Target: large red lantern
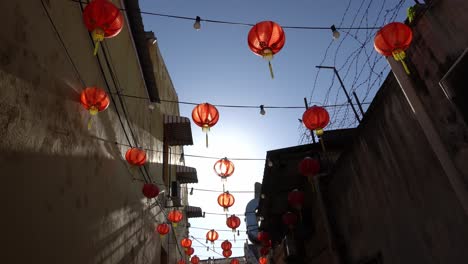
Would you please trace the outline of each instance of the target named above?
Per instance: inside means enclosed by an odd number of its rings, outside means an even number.
[[[192,118],[195,123],[202,128],[202,131],[206,133],[206,147],[208,147],[208,132],[209,132],[211,127],[212,127],[218,122],[219,118],[219,113],[215,106],[212,105],[208,103],[201,103],[203,104],[199,104],[193,109],[192,114]]]
[[[274,55],[280,51],[283,47],[285,43],[285,35],[283,30],[281,26],[274,22],[270,21],[262,21],[253,26],[248,35],[248,44],[251,50],[256,54],[262,57],[268,61],[270,70],[271,78],[274,78],[273,69],[272,71],[271,61]]]
[[[384,56],[393,56],[394,59],[401,62],[407,74],[410,74],[409,70],[404,60],[406,56],[405,51],[410,45],[414,36],[410,27],[402,23],[398,22],[393,22],[388,24],[383,27],[377,32],[374,40],[374,44],[375,50],[379,53]]]
[[[293,229],[295,225],[296,225],[298,220],[297,215],[291,212],[286,212],[282,217],[283,222],[289,229]]]
[[[234,172],[235,167],[233,162],[226,158],[225,158],[218,160],[214,165],[214,167],[213,167],[216,174],[224,181],[225,181],[227,177],[231,176]]]
[[[233,258],[230,262],[230,264],[239,264],[240,263],[238,259],[236,257],[234,260]]]
[[[310,130],[314,130],[316,132],[317,136],[321,136],[323,133],[323,128],[324,128],[328,125],[330,120],[329,115],[326,109],[325,108],[314,105],[306,110],[303,114],[302,119],[303,124]]]
[[[108,96],[106,92],[102,89],[98,87],[87,87],[81,92],[80,97],[80,101],[83,107],[88,110],[91,116],[95,115],[99,112],[103,111],[109,107],[110,101]],[[88,129],[92,128],[91,127],[91,117],[88,122]]]
[[[294,189],[294,190],[288,193],[288,202],[290,206],[300,211],[304,202],[304,194],[303,192],[296,189]]]
[[[224,250],[223,252],[223,256],[226,258],[228,258],[232,255],[232,251],[230,250]]]
[[[268,263],[268,259],[265,257],[260,257],[259,260],[259,264],[267,264]]]
[[[262,247],[260,250],[260,252],[261,256],[265,256],[268,255],[269,251],[269,248],[267,247]]]
[[[185,250],[185,254],[188,256],[190,256],[194,253],[194,249],[191,247],[190,247]]]
[[[225,192],[219,195],[217,200],[219,205],[224,208],[224,211],[227,212],[229,207],[230,207],[234,204],[235,200],[234,196],[228,192]]]
[[[227,241],[229,240],[226,240],[221,243],[221,248],[224,250],[222,251],[229,250],[233,247],[232,246],[231,242]]]
[[[185,248],[185,250],[186,250],[191,247],[192,243],[192,240],[188,238],[183,238],[181,241],[181,246]]]
[[[156,229],[159,234],[160,234],[161,238],[163,237],[170,232],[170,228],[168,224],[164,223],[160,223],[162,224],[158,224],[157,229]]]
[[[200,262],[200,258],[196,255],[195,255],[191,257],[190,262],[193,264],[198,264]]]
[[[128,163],[133,166],[141,166],[145,164],[147,156],[145,151],[139,148],[131,148],[129,149],[128,149],[125,155],[125,157]]]
[[[104,38],[110,38],[114,37],[119,34],[123,27],[123,17],[118,7],[117,7],[109,1],[105,0],[94,0],[86,6],[83,12],[83,17],[86,28],[87,27],[88,31],[92,32],[92,37],[95,44],[94,55],[96,55],[100,42],[104,40]]]
[[[207,242],[210,241],[212,245],[213,243],[214,245],[214,241],[215,241],[219,238],[219,234],[213,229],[209,231],[208,231],[206,235]]]
[[[320,162],[316,159],[314,159],[310,157],[305,157],[299,164],[299,170],[302,175],[306,177],[312,177],[316,175],[320,170]]]
[[[151,183],[147,183],[143,185],[142,192],[145,197],[149,199],[151,199],[157,197],[159,193],[159,189],[155,184]]]
[[[267,232],[263,231],[259,231],[257,235],[257,240],[263,243],[267,243],[269,239],[269,234]]]
[[[181,221],[183,217],[183,215],[180,211],[176,210],[173,210],[169,212],[168,216],[168,220],[172,223],[173,227],[177,227],[177,223]]]
[[[234,233],[239,226],[240,226],[241,222],[240,218],[234,215],[231,215],[231,216],[227,218],[226,223],[228,227],[232,229],[232,230]]]

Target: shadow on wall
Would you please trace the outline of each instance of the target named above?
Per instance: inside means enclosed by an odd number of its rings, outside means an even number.
[[[32,153],[3,153],[0,157],[3,178],[1,194],[6,206],[5,211],[9,217],[2,217],[2,223],[5,228],[3,239],[9,243],[6,260],[11,263],[28,263],[32,261],[36,263],[131,263],[133,259],[144,257],[152,264],[156,246],[160,244],[159,236],[154,235],[154,216],[160,209],[156,206],[151,210],[146,210],[146,200],[141,193],[142,182],[131,181],[128,170],[119,161],[93,157],[72,157],[54,156]]]

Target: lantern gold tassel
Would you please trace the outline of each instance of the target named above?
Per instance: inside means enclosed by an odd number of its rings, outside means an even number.
[[[208,133],[206,133],[206,148],[208,148]]]
[[[410,73],[409,69],[406,64],[404,60],[406,57],[406,53],[402,50],[399,49],[392,52],[393,56],[393,58],[397,61],[401,62],[404,68],[405,72],[409,75],[410,75]]]
[[[91,106],[89,110],[90,116],[88,120],[87,126],[88,130],[90,130],[92,126],[92,120],[93,116],[97,115],[98,111],[98,110],[95,106]]]
[[[99,48],[100,42],[104,40],[105,35],[104,30],[100,29],[101,28],[96,28],[96,29],[92,31],[92,37],[95,45],[93,53],[94,56],[96,56]]]

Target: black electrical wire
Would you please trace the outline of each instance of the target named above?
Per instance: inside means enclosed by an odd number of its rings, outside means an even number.
[[[219,255],[224,257],[224,256],[213,249],[211,247],[207,246],[201,242],[200,242],[199,238],[194,238],[196,237],[191,236],[192,239],[200,244],[204,246],[213,252]],[[202,239],[201,237],[200,239]]]
[[[210,192],[214,192],[221,193],[224,191],[220,190],[208,189],[203,189],[193,188],[194,191],[199,191]],[[229,193],[255,193],[255,191],[229,191]]]

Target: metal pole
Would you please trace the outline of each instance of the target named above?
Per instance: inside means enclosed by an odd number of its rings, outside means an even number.
[[[362,106],[356,93],[356,92],[353,91],[353,95],[354,95],[356,101],[362,115],[363,116],[364,116],[364,112]]]
[[[343,90],[347,98],[349,104],[350,104],[353,111],[357,120],[360,122],[361,122],[360,118],[356,110],[348,93],[340,76],[338,72],[335,67],[331,66],[316,66],[316,68],[333,69],[336,76],[337,76]]]
[[[315,144],[316,142],[313,131],[309,130],[312,138],[313,143]],[[307,100],[304,96],[304,101],[306,111],[308,109],[308,105]]]

